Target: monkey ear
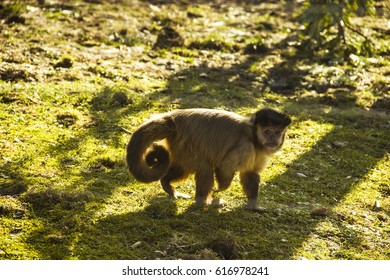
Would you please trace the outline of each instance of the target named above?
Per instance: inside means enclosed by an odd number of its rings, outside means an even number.
[[[250,121],[250,124],[255,125],[256,123],[255,124],[256,120],[256,114],[252,114],[249,121]]]

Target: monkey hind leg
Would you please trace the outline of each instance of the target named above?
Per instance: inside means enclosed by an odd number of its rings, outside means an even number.
[[[211,167],[206,164],[202,166],[202,168],[195,173],[196,191],[195,200],[196,204],[201,205],[207,205],[213,203],[212,199],[214,180],[214,175],[213,168]]]
[[[189,199],[190,197],[189,195],[181,193],[175,190],[175,189],[171,184],[172,181],[175,181],[186,177],[187,175],[183,168],[177,165],[172,165],[168,171],[168,172],[160,181],[163,188],[168,194],[171,198],[175,199],[180,198]]]

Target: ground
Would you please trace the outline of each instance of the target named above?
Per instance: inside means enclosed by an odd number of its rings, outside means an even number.
[[[0,259],[390,259],[390,174],[389,153],[390,149],[389,86],[390,82],[389,9],[387,1],[375,1],[376,15],[352,19],[352,23],[375,40],[375,55],[366,58],[353,53],[343,62],[334,57],[309,55],[301,51],[297,32],[302,28],[295,19],[303,1],[220,1],[46,1],[3,1],[0,10]],[[259,201],[268,210],[263,214],[244,209],[245,198],[236,177],[228,190],[219,194],[228,204],[222,208],[195,208],[192,200],[170,200],[157,182],[149,184],[137,183],[128,173],[124,159],[129,133],[153,114],[180,108],[200,107],[224,109],[247,116],[265,105],[291,114],[293,121],[282,151],[276,155],[263,173]],[[180,191],[194,196],[194,182],[192,178],[177,185]]]

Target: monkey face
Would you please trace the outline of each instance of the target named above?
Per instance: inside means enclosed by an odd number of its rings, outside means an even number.
[[[284,141],[286,128],[291,124],[291,118],[288,116],[271,109],[261,109],[252,116],[251,121],[254,126],[255,132],[256,141],[259,148],[264,150],[268,153],[273,153],[280,149]]]
[[[265,150],[271,153],[273,153],[280,149],[284,141],[285,135],[285,128],[283,127],[279,127],[267,126],[265,127],[257,126],[257,137],[258,141]]]

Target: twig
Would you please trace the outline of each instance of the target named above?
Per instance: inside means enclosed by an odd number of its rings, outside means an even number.
[[[348,24],[345,24],[345,26],[349,29],[362,37],[366,40],[371,41],[370,38],[357,29]]]
[[[131,136],[132,132],[123,127],[121,127],[119,128],[128,134],[130,134]]]

